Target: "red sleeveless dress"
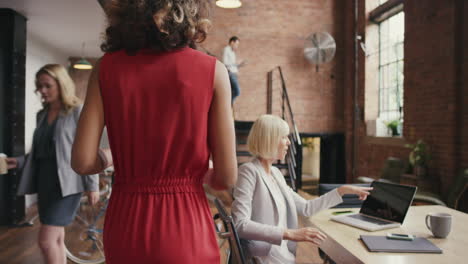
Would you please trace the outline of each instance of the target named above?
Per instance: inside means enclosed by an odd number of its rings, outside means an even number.
[[[109,140],[113,155],[115,171],[115,182],[106,214],[104,232],[104,245],[107,264],[152,263],[220,263],[220,258],[212,218],[202,185],[202,179],[207,170],[210,151],[208,145],[208,114],[213,94],[213,85],[216,59],[188,47],[169,52],[140,51],[133,57],[122,51],[105,54],[101,61],[99,79]]]

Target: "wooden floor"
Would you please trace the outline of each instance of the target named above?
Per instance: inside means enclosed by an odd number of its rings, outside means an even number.
[[[16,227],[0,226],[0,264],[45,264],[37,244],[37,240],[39,231],[39,220],[37,219],[32,227]],[[35,206],[32,206],[27,215],[27,219],[31,219],[35,215],[37,215],[37,210]],[[68,264],[72,264],[73,262],[68,261]]]
[[[44,264],[40,251],[37,245],[37,240],[39,229],[39,220],[35,220],[34,226],[17,228],[4,226],[0,226],[0,264]],[[307,263],[323,263],[318,254],[318,248],[312,244],[303,242],[305,243],[298,243],[298,247],[296,263],[304,264]],[[206,190],[222,200],[226,205],[230,205],[232,201],[229,196],[222,192],[215,192],[211,190]],[[229,243],[224,243],[223,247],[219,250],[222,258],[221,263],[225,263],[226,254],[225,253]],[[27,218],[28,219],[37,214],[37,210],[34,205],[28,213]],[[213,214],[216,212],[215,206],[210,203],[211,210]],[[68,261],[68,264],[72,264],[74,262]],[[301,193],[305,196],[308,195]]]

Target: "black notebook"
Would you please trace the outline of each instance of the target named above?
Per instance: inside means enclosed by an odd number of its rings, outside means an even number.
[[[376,252],[409,253],[435,253],[442,254],[442,249],[438,248],[431,242],[425,238],[417,237],[412,241],[401,240],[389,239],[385,236],[373,236],[361,235],[360,237],[370,252]]]

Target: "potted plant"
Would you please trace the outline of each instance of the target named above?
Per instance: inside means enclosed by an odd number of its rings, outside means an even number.
[[[419,139],[415,144],[407,144],[404,146],[411,149],[411,151],[409,155],[409,162],[412,167],[413,171],[413,172],[416,176],[420,178],[424,178],[426,176],[428,163],[431,158],[429,151],[429,147],[428,146],[423,140]]]
[[[303,137],[302,140],[302,146],[311,150],[311,152],[314,148],[313,139],[312,137]]]
[[[399,131],[399,127],[401,123],[402,122],[398,119],[393,120],[388,122],[385,122],[385,124],[387,127],[391,132],[392,136],[398,136],[400,135]]]

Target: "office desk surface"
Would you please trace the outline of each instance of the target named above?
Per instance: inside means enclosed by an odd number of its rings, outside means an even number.
[[[328,236],[327,240],[319,247],[337,263],[367,263],[392,264],[399,263],[403,264],[434,263],[468,263],[468,214],[445,207],[439,206],[412,206],[409,211],[402,226],[398,228],[389,229],[373,232],[369,232],[343,224],[331,221],[332,212],[345,210],[343,209],[331,209],[323,211],[311,217],[306,219],[307,223],[320,229]],[[369,252],[365,246],[359,239],[360,235],[386,235],[387,232],[411,234],[420,237],[428,238],[430,241],[443,250],[443,254],[401,253],[375,253]],[[452,228],[448,237],[444,239],[434,238],[430,230],[427,229],[425,222],[425,216],[433,212],[442,212],[452,214]],[[349,209],[358,213],[359,209]]]

